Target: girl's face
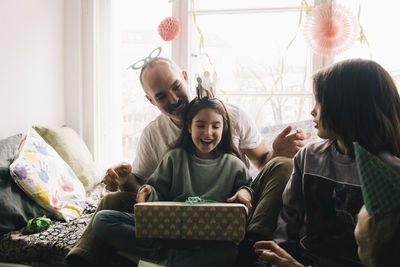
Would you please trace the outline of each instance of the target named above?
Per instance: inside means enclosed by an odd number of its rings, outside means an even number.
[[[332,131],[323,127],[321,117],[321,106],[319,102],[314,97],[315,101],[315,105],[310,114],[314,117],[313,122],[316,124],[315,127],[317,130],[317,134],[320,138],[325,139],[331,139],[329,140],[337,139],[338,150],[342,153],[344,154],[348,154],[350,152],[349,151],[344,144],[342,139],[338,136]]]
[[[315,127],[317,130],[317,134],[320,138],[325,139],[333,139],[334,137],[333,133],[327,129],[326,129],[322,126],[322,122],[320,117],[321,115],[321,107],[319,102],[315,99],[315,105],[311,112],[311,114],[313,117],[313,122],[316,124]]]
[[[196,115],[193,119],[191,124],[189,128],[189,132],[192,136],[192,140],[195,146],[195,152],[196,156],[202,159],[212,159],[216,157],[215,153],[211,153],[217,146],[220,142],[222,137],[223,129],[223,117],[213,109],[201,109]]]

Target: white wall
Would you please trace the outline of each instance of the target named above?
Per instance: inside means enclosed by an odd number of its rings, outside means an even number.
[[[82,4],[85,5],[81,0],[66,0],[64,3],[64,68],[65,112],[65,124],[72,128],[78,133],[82,135],[83,131],[82,109],[83,105],[83,100],[82,96],[83,92],[82,61]]]
[[[23,132],[31,125],[61,125],[65,123],[64,99],[64,0],[0,0],[0,139],[16,133]]]

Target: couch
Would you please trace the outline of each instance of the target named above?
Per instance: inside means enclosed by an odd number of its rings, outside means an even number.
[[[26,264],[33,266],[65,266],[64,258],[80,237],[90,220],[101,198],[109,193],[101,182],[105,169],[98,168],[94,163],[91,154],[78,134],[68,127],[32,127],[25,137],[20,133],[0,141],[0,262],[8,262]],[[41,153],[47,144],[46,154],[54,153],[56,157],[60,156],[59,163],[68,169],[70,168],[82,184],[85,191],[85,198],[82,211],[74,216],[67,212],[67,215],[60,213],[59,208],[42,204],[43,197],[38,197],[29,192],[29,187],[19,184],[21,175],[19,169],[21,165],[26,166],[35,164],[23,162],[17,165],[19,159],[17,155],[21,155],[24,149],[29,152],[29,159],[34,158],[31,152],[37,147]],[[24,229],[29,219],[44,215],[52,219],[52,223],[47,230],[29,235],[24,234]],[[264,127],[261,131],[267,145],[271,148],[273,140],[278,133],[289,124]],[[307,132],[312,132],[311,141],[318,140],[311,120],[292,123],[293,129],[300,128]],[[46,164],[40,163],[37,167],[41,172],[45,171],[47,176],[60,176],[52,170],[53,161]],[[116,266],[132,266],[131,262],[125,258],[115,255],[115,259],[110,260]],[[26,144],[31,137],[31,148]],[[253,176],[257,174],[255,168],[252,172]],[[21,178],[30,179],[29,174]],[[36,170],[32,169],[30,175]]]
[[[25,264],[31,266],[65,266],[64,258],[80,237],[94,212],[101,198],[108,193],[101,181],[104,171],[95,165],[88,149],[78,134],[68,127],[34,127],[29,129],[27,136],[19,134],[0,140],[0,262]],[[19,184],[21,180],[27,180],[34,179],[34,164],[20,163],[27,168],[25,179],[17,179],[20,172],[16,163],[18,159],[18,154],[23,154],[21,150],[26,149],[30,158],[35,158],[39,163],[40,172],[37,177],[43,178],[44,171],[50,180],[60,174],[55,174],[52,168],[53,162],[42,159],[38,160],[32,153],[32,148],[26,148],[27,137],[33,133],[38,138],[43,138],[48,146],[46,154],[53,152],[60,156],[59,162],[74,173],[81,186],[77,186],[85,193],[81,211],[72,212],[60,213],[61,207],[52,207],[47,204],[39,203],[43,198],[30,194],[29,187]],[[44,215],[51,219],[52,223],[47,230],[32,234],[24,234],[24,229],[29,219]],[[130,262],[117,255],[114,262],[121,266],[129,266]],[[37,147],[43,152],[44,141],[32,138],[32,144]],[[65,180],[65,175],[61,175]]]

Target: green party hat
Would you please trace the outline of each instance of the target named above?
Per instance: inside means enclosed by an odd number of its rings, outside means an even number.
[[[395,171],[375,156],[359,145],[359,144],[355,142],[353,143],[357,166],[358,172],[360,179],[362,193],[365,207],[371,216],[388,213],[393,210],[400,208],[400,174]]]

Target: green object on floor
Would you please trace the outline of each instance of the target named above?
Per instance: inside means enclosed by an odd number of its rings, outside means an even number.
[[[41,216],[43,217],[36,217],[32,219],[29,220],[23,232],[25,234],[31,234],[40,232],[45,230],[48,229],[51,224],[51,219],[50,219],[45,216]]]

